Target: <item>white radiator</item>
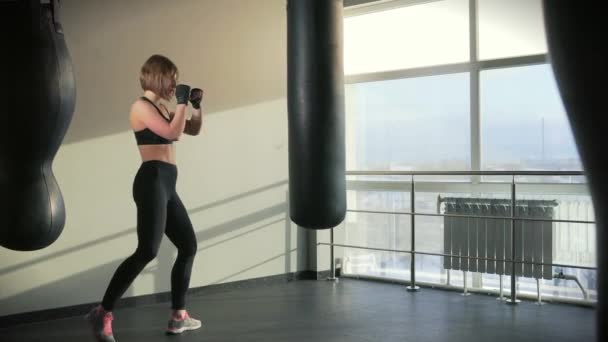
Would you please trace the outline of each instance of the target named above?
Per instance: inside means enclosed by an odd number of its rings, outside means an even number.
[[[457,270],[504,275],[511,275],[511,264],[503,262],[461,258],[467,256],[507,260],[512,260],[512,238],[510,221],[507,217],[511,215],[511,201],[499,199],[471,198],[460,198],[450,197],[441,199],[444,214],[488,216],[487,218],[444,217],[444,253],[454,255],[456,257],[444,257],[444,269]],[[515,261],[553,263],[553,223],[545,221],[519,221],[515,222]],[[515,216],[522,218],[536,218],[553,219],[557,201],[537,200],[517,200],[515,210]],[[552,279],[552,266],[547,266],[517,263],[515,267],[515,275],[524,277]]]

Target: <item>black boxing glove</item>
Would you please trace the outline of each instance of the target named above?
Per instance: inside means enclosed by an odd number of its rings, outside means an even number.
[[[194,109],[200,109],[200,104],[202,100],[203,96],[203,90],[198,88],[194,88],[190,91],[190,95],[189,99]]]
[[[175,94],[178,106],[180,104],[186,104],[187,106],[190,90],[190,86],[184,84],[180,84],[176,86]]]

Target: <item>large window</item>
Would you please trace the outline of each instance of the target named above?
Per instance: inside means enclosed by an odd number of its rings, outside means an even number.
[[[443,0],[439,1],[389,0],[345,10],[345,41],[347,170],[433,170],[438,171],[477,170],[546,170],[581,170],[581,163],[548,59],[540,0]],[[416,212],[436,214],[441,210],[441,198],[449,197],[510,199],[510,179],[504,177],[416,176]],[[518,177],[518,199],[554,201],[553,219],[593,221],[593,208],[583,180],[579,177],[551,178]],[[345,243],[376,248],[409,250],[411,246],[411,216],[381,213],[349,212],[345,222]],[[349,179],[348,202],[349,209],[391,212],[410,212],[409,177],[349,177]],[[591,224],[554,223],[551,227],[552,262],[561,264],[593,267],[595,262],[595,226]],[[346,248],[344,252],[344,272],[409,280],[410,254]],[[416,250],[434,253],[445,253],[445,220],[440,217],[416,216]],[[463,285],[463,272],[445,271],[442,257],[418,255],[416,259],[417,280],[424,282]],[[544,295],[582,299],[582,293],[574,282],[556,278],[542,281]],[[592,298],[596,295],[595,270],[557,267],[551,271],[578,276]],[[500,282],[497,275],[483,272],[467,272],[468,286],[495,290]],[[522,293],[536,294],[535,279],[522,277],[517,284]]]

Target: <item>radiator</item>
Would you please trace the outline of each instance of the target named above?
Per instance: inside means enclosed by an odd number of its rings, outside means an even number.
[[[464,198],[448,197],[441,198],[443,213],[447,214],[488,216],[488,218],[478,218],[444,217],[444,253],[454,255],[454,257],[444,257],[444,268],[447,269],[503,275],[511,275],[511,263],[505,262],[461,258],[467,256],[508,260],[512,260],[512,235],[509,216],[511,215],[511,201],[502,199],[472,198]],[[553,263],[553,223],[544,221],[515,221],[515,261]],[[515,216],[522,218],[541,218],[552,219],[554,215],[554,209],[557,205],[557,201],[537,200],[517,200],[515,210]],[[552,266],[547,266],[517,263],[515,267],[515,275],[522,277],[552,279]]]

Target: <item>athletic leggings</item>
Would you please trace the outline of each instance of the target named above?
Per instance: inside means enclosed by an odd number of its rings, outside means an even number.
[[[177,248],[178,254],[171,273],[172,310],[184,310],[186,293],[189,286],[192,266],[197,249],[197,243],[194,231],[186,210],[176,191],[177,170],[176,165],[156,160],[143,162],[138,171],[133,184],[133,195],[137,208],[137,226],[138,246],[134,253],[130,256],[118,267],[109,284],[103,299],[102,304],[105,310],[111,311],[115,303],[124,293],[144,267],[156,257],[163,235],[166,234],[170,240]]]

